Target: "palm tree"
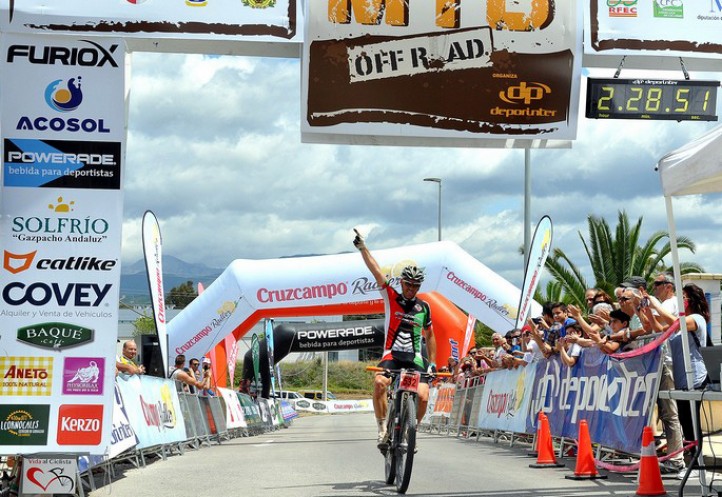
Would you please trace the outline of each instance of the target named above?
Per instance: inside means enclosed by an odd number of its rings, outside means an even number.
[[[581,271],[561,249],[555,247],[546,262],[546,267],[564,292],[563,301],[585,308],[584,295],[586,288],[593,287],[600,288],[612,296],[614,288],[631,275],[643,276],[648,282],[657,273],[663,271],[671,271],[671,266],[667,266],[664,260],[671,252],[668,232],[658,231],[652,234],[644,244],[640,244],[640,234],[643,217],[640,217],[635,225],[631,225],[625,211],[619,211],[617,227],[613,232],[604,218],[588,215],[589,236],[587,241],[580,231],[579,236],[583,244],[592,269],[594,284],[590,286]],[[687,249],[694,253],[696,246],[688,237],[677,237],[679,250]],[[705,271],[697,263],[680,263],[682,274]]]

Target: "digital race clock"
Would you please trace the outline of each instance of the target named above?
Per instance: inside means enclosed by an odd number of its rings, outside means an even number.
[[[627,119],[716,121],[717,92],[720,85],[719,81],[709,81],[634,79],[633,80],[588,78],[586,106],[586,117],[598,119]]]

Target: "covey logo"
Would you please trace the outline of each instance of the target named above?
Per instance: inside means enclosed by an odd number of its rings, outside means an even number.
[[[17,329],[17,340],[35,346],[42,348],[58,350],[87,343],[92,342],[94,338],[94,330],[73,324],[60,322],[50,322],[31,325]]]
[[[34,266],[36,270],[80,271],[111,271],[116,265],[118,260],[108,259],[106,260],[88,256],[71,257],[54,259],[44,258],[38,259]],[[34,251],[26,254],[15,254],[5,250],[3,260],[3,268],[13,274],[17,274],[26,270],[33,266],[34,259],[38,251]]]
[[[100,445],[102,434],[103,405],[61,405],[59,409],[57,431],[57,443],[60,445]]]
[[[53,304],[60,306],[93,307],[98,307],[108,294],[112,284],[101,285],[93,283],[56,283],[36,282],[28,284],[21,282],[10,282],[2,289],[2,300],[9,305],[16,306],[27,304],[38,306]]]
[[[46,103],[50,108],[59,112],[69,112],[77,109],[82,102],[83,96],[80,82],[82,77],[68,79],[67,83],[61,85],[63,79],[58,79],[52,82],[46,87],[44,95]]]
[[[34,45],[11,45],[8,49],[6,60],[10,64],[17,60],[26,60],[31,64],[48,65],[80,66],[85,67],[103,67],[107,65],[118,68],[118,63],[113,56],[119,45],[114,44],[107,48],[91,40],[79,40],[89,46],[80,47],[54,46],[39,47]]]

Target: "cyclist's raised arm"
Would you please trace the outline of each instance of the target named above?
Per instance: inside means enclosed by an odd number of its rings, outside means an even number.
[[[386,282],[386,278],[381,270],[379,265],[366,246],[363,238],[356,229],[353,230],[356,234],[353,242],[355,247],[359,250],[366,265],[374,277],[379,287],[383,287]]]
[[[429,365],[434,365],[434,369],[436,366],[435,362],[436,358],[436,343],[434,333],[431,325],[424,329],[424,334],[426,343]]]

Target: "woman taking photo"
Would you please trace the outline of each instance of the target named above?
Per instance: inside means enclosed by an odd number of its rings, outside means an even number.
[[[694,383],[691,389],[700,390],[704,389],[708,382],[707,371],[700,350],[702,343],[707,343],[707,323],[710,319],[709,308],[703,290],[695,284],[689,283],[683,287],[683,300],[686,317],[685,321],[687,329],[687,339],[689,347],[689,357],[693,373]],[[669,345],[671,350],[675,390],[688,390],[682,343],[682,335],[680,330],[669,339]],[[679,416],[685,440],[695,440],[689,401],[677,400]],[[700,403],[696,403],[699,414]]]

